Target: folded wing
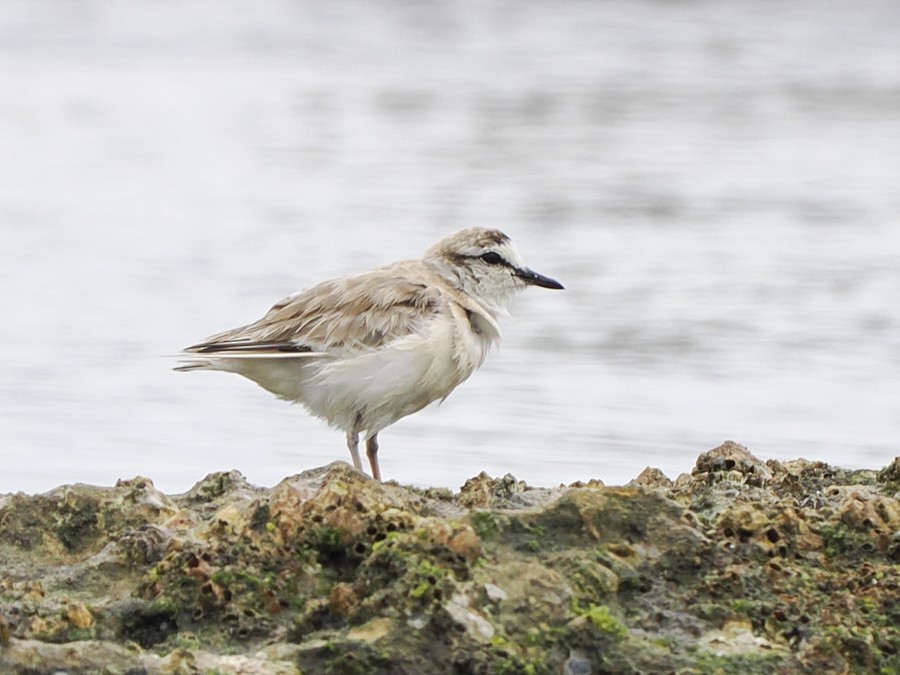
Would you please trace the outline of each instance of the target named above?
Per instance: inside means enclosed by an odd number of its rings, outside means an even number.
[[[184,350],[188,353],[232,358],[293,357],[378,349],[412,333],[440,312],[440,291],[421,282],[408,280],[397,265],[389,267],[325,282],[294,294],[277,303],[259,320],[251,324],[215,335]]]

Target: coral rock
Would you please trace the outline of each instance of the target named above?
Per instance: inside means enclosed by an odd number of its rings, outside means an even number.
[[[814,461],[763,462],[730,441],[700,456],[692,473],[672,481],[650,468],[625,487],[607,487],[597,480],[538,490],[512,477],[475,476],[458,494],[377,483],[342,462],[307,471],[266,490],[250,485],[237,471],[212,473],[183,495],[163,495],[144,477],[120,482],[111,488],[71,485],[44,494],[0,496],[0,671],[14,674],[39,672],[256,673],[463,673],[720,672],[727,673],[900,672],[899,585],[900,515],[897,460],[882,471],[849,471]]]

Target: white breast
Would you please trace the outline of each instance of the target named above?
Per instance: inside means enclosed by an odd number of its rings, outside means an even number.
[[[474,331],[463,309],[451,304],[451,313],[439,315],[420,331],[395,342],[386,348],[350,354],[322,362],[315,375],[308,380],[299,400],[313,414],[325,419],[334,427],[346,430],[355,426],[370,435],[437,400],[444,399],[482,364],[492,340],[487,334]],[[362,416],[358,425],[353,418],[358,412]]]

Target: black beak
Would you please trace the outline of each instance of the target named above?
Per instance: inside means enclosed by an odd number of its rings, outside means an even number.
[[[525,269],[516,269],[515,274],[527,284],[538,286],[550,289],[564,289],[563,285],[554,279],[541,275],[527,268]]]

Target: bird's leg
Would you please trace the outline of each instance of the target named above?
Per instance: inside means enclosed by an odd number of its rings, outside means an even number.
[[[347,445],[353,461],[354,466],[359,473],[364,473],[358,449],[359,443],[358,434],[355,430],[347,431]]]
[[[381,476],[377,457],[377,453],[379,448],[377,440],[377,434],[375,434],[366,439],[366,451],[372,473],[373,478],[381,483]]]

